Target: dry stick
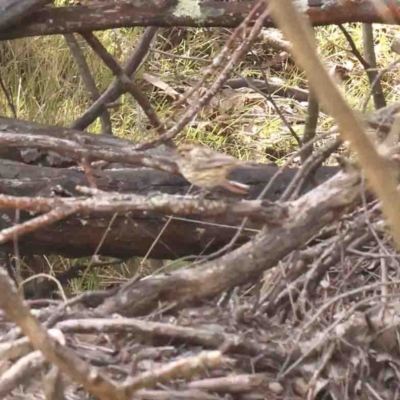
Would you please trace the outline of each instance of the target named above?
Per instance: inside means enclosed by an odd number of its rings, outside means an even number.
[[[64,334],[110,334],[118,332],[123,332],[137,336],[138,343],[147,340],[144,338],[151,337],[156,341],[164,341],[178,343],[182,345],[193,345],[208,349],[220,349],[227,343],[232,344],[224,352],[235,353],[250,356],[258,355],[264,351],[268,350],[266,345],[240,336],[223,332],[216,332],[211,329],[203,329],[178,325],[171,323],[149,321],[135,318],[126,318],[122,317],[114,318],[105,318],[104,315],[96,318],[88,317],[81,319],[68,319],[58,322],[53,331],[60,331]],[[27,346],[23,339],[19,339],[19,350],[11,353],[16,357],[30,350]],[[7,343],[3,347],[9,354],[11,345]]]
[[[118,287],[114,287],[116,288],[106,290],[90,291],[84,292],[76,296],[61,304],[53,311],[44,324],[45,328],[50,328],[54,326],[58,321],[62,319],[68,309],[69,308],[81,304],[86,308],[93,308],[97,307],[103,303],[106,299],[116,294],[119,289]],[[87,315],[84,316],[87,318]]]
[[[297,339],[300,340],[302,333],[307,331],[317,320],[324,312],[338,301],[348,297],[382,287],[383,285],[390,286],[395,286],[400,284],[400,280],[394,280],[396,281],[386,282],[387,283],[378,282],[353,289],[348,291],[349,292],[342,293],[330,299],[325,303],[313,314],[311,319],[303,326],[301,334]],[[399,294],[394,294],[397,296]]]
[[[85,113],[77,120],[72,124],[71,128],[82,130],[86,128],[100,115],[103,109],[107,104],[115,102],[123,93],[122,89],[120,87],[118,78],[116,79],[100,97],[99,99],[95,101]],[[130,77],[135,73],[143,61],[154,38],[157,31],[157,27],[147,27],[145,30],[134,51],[124,67],[123,70],[126,75]]]
[[[304,185],[307,181],[310,174],[317,168],[321,165],[323,161],[327,159],[330,155],[338,149],[342,142],[341,140],[336,140],[336,141],[329,143],[323,148],[306,161],[302,168],[298,171],[293,179],[286,189],[280,200],[294,200],[300,193]],[[382,120],[376,127],[378,131],[380,127],[386,121]],[[365,122],[370,123],[370,120]]]
[[[222,366],[222,355],[220,351],[204,351],[196,356],[181,359],[170,363],[152,371],[146,372],[136,377],[127,379],[121,386],[121,388],[128,396],[133,394],[137,390],[148,387],[153,387],[158,383],[164,381],[169,381],[176,377],[189,377],[205,368],[216,368]]]
[[[282,112],[274,100],[269,88],[269,84],[267,76],[265,72],[265,66],[263,69],[261,66],[260,70],[262,74],[265,83],[268,89],[264,95],[264,92],[254,86],[251,81],[250,82],[246,76],[244,78],[248,86],[254,90],[258,93],[262,95],[269,101],[270,101],[277,114],[280,118],[289,131],[296,141],[299,147],[304,143],[300,138],[286,119]],[[284,47],[285,51],[288,51],[290,47],[289,43],[282,41],[284,42],[279,44]],[[276,40],[274,41],[276,45]]]
[[[397,59],[387,67],[383,69],[378,73],[373,82],[370,89],[368,94],[366,96],[362,104],[361,110],[364,114],[365,113],[367,108],[370,97],[373,95],[373,90],[375,86],[380,80],[385,73],[393,69],[399,65],[400,64],[400,60],[398,59]]]
[[[45,393],[46,400],[66,400],[64,382],[61,375],[60,371],[58,367],[53,365],[48,372],[43,378],[43,384],[42,382],[43,389],[44,395]]]
[[[303,138],[303,143],[307,143],[315,137],[316,133],[317,126],[319,114],[319,104],[318,99],[313,93],[312,89],[309,90],[307,115],[305,123]],[[313,146],[304,151],[301,152],[300,156],[302,164],[304,164],[308,158],[312,157],[313,150]],[[312,177],[311,172],[315,172],[316,168],[311,168],[307,174],[304,174],[305,178],[302,183],[305,184],[307,180]],[[303,185],[300,184],[297,188],[299,190]],[[314,29],[313,32],[315,34]],[[291,183],[293,183],[293,179]]]
[[[308,160],[304,164],[305,167],[301,169],[299,174],[294,178],[289,186],[293,186],[293,190],[287,200],[291,201],[298,198],[306,184],[309,181],[310,177],[323,163],[326,160],[335,152],[339,149],[342,143],[341,139],[337,139],[327,143],[323,148],[322,148],[310,156]]]
[[[170,389],[166,390],[155,389],[157,390],[146,389],[142,389],[137,391],[137,398],[145,400],[172,400],[170,399],[179,400],[188,400],[186,399],[195,400],[221,400],[220,396],[210,394],[206,392],[194,389],[190,390],[181,390],[183,389],[175,390]]]
[[[248,36],[242,40],[240,44],[230,57],[228,62],[214,82],[206,92],[196,103],[191,106],[176,124],[162,135],[160,138],[152,142],[139,146],[137,150],[142,150],[154,147],[171,139],[181,132],[182,130],[205,105],[212,99],[227,80],[230,74],[239,61],[248,51],[257,38],[259,33],[262,29],[264,20],[269,16],[267,9],[265,9],[255,22]],[[263,1],[259,0],[242,23],[237,29],[243,29],[243,26],[247,26],[251,20],[257,13],[260,7],[264,5]]]
[[[260,388],[266,386],[260,386],[270,383],[270,378],[268,378],[266,374],[262,373],[246,374],[237,374],[229,374],[225,376],[218,377],[214,377],[193,381],[187,384],[188,388],[201,390],[214,393],[218,393],[228,395],[228,393],[235,397],[237,396],[241,398],[240,393],[247,393],[260,390]],[[263,398],[261,397],[255,396],[255,398]]]
[[[312,90],[309,91],[308,103],[307,116],[305,122],[303,137],[303,143],[307,143],[314,139],[316,135],[316,131],[318,122],[319,112],[319,105],[318,98],[314,94]],[[304,164],[308,158],[312,156],[313,150],[313,146],[311,146],[306,150],[301,151],[300,156],[302,164]]]
[[[307,160],[303,166],[296,174],[282,195],[280,200],[292,200],[296,198],[299,194],[303,186],[307,180],[309,175],[326,159],[335,151],[337,150],[341,143],[341,140],[335,142],[329,143],[322,149],[312,156],[312,159]],[[374,127],[379,130],[385,122],[385,119],[374,125],[379,125]],[[371,126],[371,119],[365,121]],[[386,119],[389,119],[389,115],[388,115]]]
[[[342,143],[341,139],[336,138],[329,142],[322,148],[318,152],[314,152],[306,161],[303,165],[301,169],[299,169],[281,196],[279,200],[282,201],[287,201],[297,195],[299,190],[296,191],[296,187],[298,190],[301,186],[300,183],[305,181],[311,172],[318,166],[327,158],[334,152],[339,148]],[[311,146],[312,142],[309,142]]]
[[[263,80],[254,79],[245,77],[246,79],[251,81],[253,85],[264,93],[270,93],[274,95],[299,101],[307,101],[308,97],[308,91],[300,88],[287,86],[282,82],[281,84],[277,83],[273,83],[269,82],[267,86]],[[225,82],[225,86],[229,87],[233,89],[240,89],[244,87],[248,87],[248,85],[244,78],[233,78],[235,79],[230,79]]]
[[[129,92],[138,103],[143,110],[153,127],[159,134],[163,134],[165,130],[163,125],[159,119],[147,97],[143,93],[137,84],[132,81],[125,73],[123,68],[119,64],[96,37],[91,33],[80,33],[93,50],[112,72],[119,81],[120,86],[124,92]]]
[[[290,165],[299,154],[306,149],[311,146],[319,140],[324,138],[333,134],[339,133],[338,129],[334,126],[333,128],[310,141],[304,145],[298,151],[294,153],[290,156],[282,167],[278,169],[278,170],[270,180],[263,190],[260,194],[260,199],[264,198],[268,192],[271,188],[273,184],[285,170],[289,168]],[[341,140],[339,144],[340,146]]]
[[[102,400],[116,399],[117,400],[129,400],[129,396],[118,388],[113,382],[100,373],[98,369],[92,367],[75,355],[71,349],[68,349],[50,336],[48,332],[37,320],[31,313],[29,308],[22,300],[7,274],[4,270],[0,268],[0,306],[4,311],[7,317],[18,325],[22,331],[29,339],[35,349],[40,350],[48,361],[58,366],[62,372],[66,374],[72,379],[80,384],[91,394]]]
[[[0,144],[8,147],[27,148],[35,148],[40,149],[53,150],[60,154],[64,154],[80,163],[83,157],[92,160],[103,160],[113,162],[121,162],[134,165],[141,165],[171,173],[177,173],[177,165],[166,158],[150,156],[147,154],[120,147],[117,149],[108,149],[101,146],[93,145],[89,145],[85,148],[84,139],[82,144],[72,140],[55,138],[43,135],[21,134],[16,134],[8,132],[0,131]]]
[[[97,246],[93,254],[87,267],[82,275],[82,280],[84,279],[91,268],[95,261],[96,257],[100,251],[100,250],[106,239],[108,234],[112,228],[112,226],[116,219],[118,215],[118,213],[114,213],[110,220],[110,221]]]
[[[376,231],[373,228],[371,218],[371,213],[367,213],[367,201],[365,196],[365,192],[363,189],[362,194],[362,202],[365,216],[365,220],[371,234],[375,239],[380,249],[379,254],[384,255],[381,253],[385,253],[385,255],[391,255],[385,247]],[[386,284],[388,283],[388,278],[386,261],[382,256],[380,260],[381,268],[381,282],[385,285],[381,287],[382,300],[383,304],[387,303],[387,298],[388,292],[388,288]],[[399,265],[394,258],[395,257],[391,257],[397,266]]]
[[[273,225],[281,225],[282,221],[286,217],[287,210],[285,206],[254,200],[245,200],[233,203],[216,200],[205,200],[197,198],[188,198],[165,194],[144,196],[140,195],[124,195],[112,193],[94,198],[35,198],[0,195],[0,209],[15,209],[36,212],[48,213],[19,225],[4,229],[0,234],[0,242],[7,240],[17,233],[24,234],[40,227],[56,221],[76,212],[87,213],[93,212],[110,213],[127,213],[133,211],[160,212],[175,215],[196,215],[212,217],[223,216],[228,214],[239,218],[251,217],[261,222],[269,223]]]
[[[97,188],[97,185],[96,180],[93,174],[90,161],[87,157],[83,157],[81,160],[81,164],[84,174],[91,188]]]
[[[77,65],[79,72],[88,92],[93,103],[100,98],[100,93],[97,88],[89,67],[86,61],[84,54],[75,37],[74,34],[68,34],[63,36],[64,37],[69,48]],[[112,126],[109,112],[104,105],[100,116],[101,120],[101,130],[103,134],[112,134]]]
[[[395,172],[390,162],[379,155],[371,142],[364,132],[361,124],[343,98],[340,92],[322,64],[316,52],[311,29],[307,23],[304,16],[296,9],[290,0],[270,0],[270,10],[275,20],[292,43],[292,51],[295,58],[307,74],[316,94],[320,99],[323,105],[337,121],[344,139],[349,141],[356,153],[373,189],[383,203],[383,212],[388,220],[396,245],[400,248],[400,197],[397,191],[397,180]]]
[[[325,368],[332,357],[335,349],[336,349],[336,344],[334,343],[330,343],[327,350],[325,350],[321,361],[320,360],[320,364],[308,383],[308,389],[307,400],[311,400],[315,399],[316,395],[316,391],[315,390],[320,376],[322,372]]]
[[[15,119],[17,118],[17,114],[15,106],[12,99],[12,94],[10,94],[11,90],[12,89],[8,90],[1,76],[0,77],[0,87],[5,95],[8,107],[9,107],[12,114]]]
[[[21,337],[23,338],[16,339],[8,342],[0,343],[0,357],[1,361],[14,361],[28,354],[32,351],[32,347],[27,337]]]
[[[313,264],[310,269],[300,281],[294,284],[301,292],[298,297],[298,302],[304,310],[309,297],[315,293],[320,282],[327,273],[331,266],[337,265],[341,258],[341,252],[346,251],[349,245],[354,245],[358,246],[366,243],[371,240],[371,235],[365,234],[359,237],[360,233],[359,229],[356,231],[345,234],[343,238],[339,239],[328,248],[326,250]],[[291,287],[288,291],[292,291]],[[353,239],[358,237],[358,239]]]
[[[61,284],[57,279],[57,278],[51,275],[43,273],[39,273],[29,277],[22,281],[18,289],[21,291],[24,285],[28,283],[33,280],[40,278],[44,278],[53,282],[57,286],[60,293],[60,296],[63,300],[65,302],[68,300],[66,295],[64,289]]]
[[[14,239],[14,237],[19,236],[25,235],[41,228],[47,226],[67,217],[68,216],[78,211],[80,207],[74,206],[71,207],[65,206],[63,207],[55,208],[55,209],[45,214],[35,218],[23,223],[4,229],[0,231],[0,243],[5,243],[9,241]]]
[[[358,49],[353,39],[343,25],[339,24],[338,27],[345,37],[350,47],[353,54],[357,59],[364,69],[366,71],[371,67],[370,65],[364,58]]]
[[[9,367],[7,369],[0,377],[0,398],[6,398],[6,396],[20,385],[28,383],[30,379],[46,365],[46,361],[40,351],[35,351],[24,356]]]
[[[337,25],[347,40],[351,48],[352,52],[363,67],[369,80],[373,96],[376,110],[386,106],[386,101],[384,97],[380,81],[380,79],[376,79],[378,74],[376,70],[373,70],[377,67],[374,46],[372,24],[362,24],[363,30],[363,42],[365,59],[359,52],[353,39],[346,29],[341,25]]]

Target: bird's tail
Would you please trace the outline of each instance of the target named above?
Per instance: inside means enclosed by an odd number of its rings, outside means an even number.
[[[235,193],[244,195],[248,193],[250,188],[249,186],[238,182],[234,181],[227,180],[225,184],[224,183],[223,188],[232,192],[233,193]]]

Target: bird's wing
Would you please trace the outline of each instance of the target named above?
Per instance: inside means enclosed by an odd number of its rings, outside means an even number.
[[[236,158],[226,154],[212,151],[212,153],[206,163],[198,163],[202,165],[200,169],[206,169],[219,167],[223,167],[229,165],[240,164],[240,160],[236,159]]]

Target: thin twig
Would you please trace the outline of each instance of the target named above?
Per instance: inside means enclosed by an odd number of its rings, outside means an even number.
[[[68,34],[63,36],[64,37],[76,63],[80,74],[92,101],[93,102],[100,98],[100,93],[97,88],[89,67],[86,61],[84,54],[75,37],[74,34]],[[111,119],[107,109],[104,105],[100,116],[101,120],[102,132],[104,134],[112,134],[112,130]]]
[[[319,103],[318,99],[314,94],[312,90],[309,91],[308,104],[307,115],[304,128],[303,141],[304,144],[308,143],[314,139],[316,135],[316,131],[318,122],[319,112]],[[308,158],[312,156],[313,150],[313,146],[311,145],[305,150],[300,153],[300,157],[303,165]]]
[[[381,79],[378,78],[376,54],[375,53],[375,48],[373,26],[372,24],[364,23],[362,24],[363,32],[363,43],[365,59],[366,59],[370,66],[366,71],[370,84],[373,93],[373,97],[376,109],[382,108],[386,106],[386,101],[381,83]]]
[[[2,76],[0,76],[0,87],[2,90],[6,98],[7,103],[14,118],[17,118],[17,114],[16,109],[14,103],[12,99],[12,94],[10,94],[11,90],[9,91],[6,86],[2,78]]]

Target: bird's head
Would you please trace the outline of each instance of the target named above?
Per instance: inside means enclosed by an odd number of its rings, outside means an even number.
[[[177,148],[177,153],[180,157],[185,158],[191,155],[192,152],[195,151],[196,148],[197,147],[189,143],[184,143]]]

